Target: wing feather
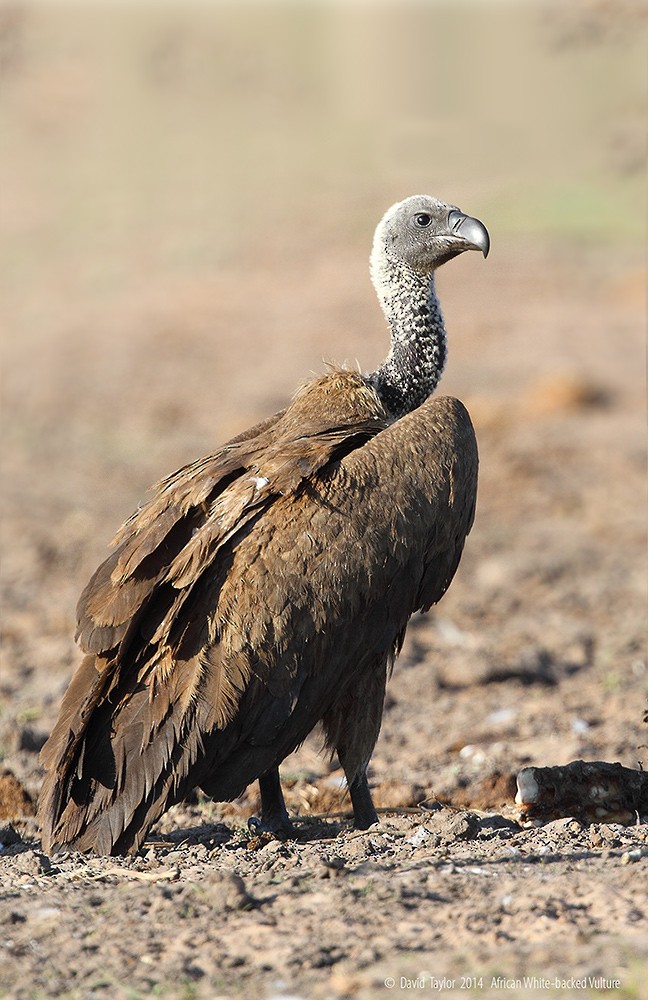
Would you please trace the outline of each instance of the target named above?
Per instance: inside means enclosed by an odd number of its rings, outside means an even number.
[[[231,443],[215,455],[187,466],[158,485],[151,500],[128,521],[115,538],[116,551],[100,566],[79,598],[77,638],[86,655],[69,689],[56,727],[42,754],[49,771],[43,790],[41,811],[46,849],[61,842],[105,852],[135,849],[152,821],[183,793],[191,774],[193,788],[208,734],[232,728],[241,698],[255,676],[267,675],[270,667],[257,661],[248,644],[221,640],[221,632],[232,632],[226,616],[219,624],[214,613],[237,545],[278,500],[299,490],[322,466],[362,444],[386,426],[382,415],[343,420],[334,427],[300,413],[285,412]]]

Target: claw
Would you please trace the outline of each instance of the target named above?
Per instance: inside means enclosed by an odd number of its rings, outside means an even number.
[[[248,831],[255,836],[260,836],[264,834],[270,835],[279,839],[291,839],[297,837],[297,832],[289,819],[281,816],[265,821],[255,816],[248,818],[247,825]]]

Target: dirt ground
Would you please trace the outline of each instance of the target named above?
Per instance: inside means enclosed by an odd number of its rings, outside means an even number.
[[[379,829],[357,835],[350,830],[339,770],[320,756],[316,736],[283,765],[291,811],[300,818],[297,842],[250,845],[244,822],[257,806],[254,796],[232,806],[200,802],[172,809],[133,861],[43,857],[27,799],[18,805],[1,854],[3,987],[7,996],[331,996],[381,997],[424,975],[470,985],[477,976],[480,995],[500,995],[505,980],[531,976],[617,979],[622,996],[639,997],[648,962],[645,884],[648,826],[560,821],[536,829],[519,826],[510,778],[520,767],[598,758],[636,767],[648,741],[641,722],[646,684],[644,562],[642,382],[636,362],[639,350],[640,274],[620,265],[612,276],[594,255],[587,263],[497,260],[478,266],[457,260],[442,282],[447,309],[470,279],[471,303],[452,325],[451,368],[477,423],[482,465],[479,513],[458,577],[438,610],[414,620],[393,678],[370,777],[378,803],[387,808]],[[112,504],[125,505],[142,471],[91,439],[74,443],[83,453],[80,488],[70,485],[65,438],[52,431],[46,456],[18,441],[4,450],[8,492],[3,580],[5,607],[2,737],[5,768],[35,801],[41,778],[37,752],[48,732],[76,656],[72,644],[74,599],[116,523]],[[149,338],[119,346],[135,355],[130,365],[111,375],[104,339],[70,347],[32,390],[47,425],[74,420],[65,386],[75,385],[75,407],[92,409],[97,385],[85,372],[97,364],[102,372],[101,392],[111,392],[110,378],[132,379],[118,390],[136,393]],[[181,380],[204,365],[209,343],[199,330],[187,342],[161,331],[162,354],[149,365],[146,397],[133,416],[134,434],[157,436],[167,390],[164,379]],[[488,296],[489,283],[504,287],[511,270],[528,307],[517,323],[538,329],[538,341],[518,338],[505,294]],[[560,371],[542,370],[543,360],[563,342],[568,357]],[[192,395],[185,389],[180,422],[193,422]],[[496,357],[498,387],[489,394],[480,387],[490,380]],[[581,352],[585,363],[576,375],[573,360]]]
[[[117,526],[143,497],[148,484],[283,405],[299,382],[330,359],[374,365],[387,343],[367,278],[366,259],[373,226],[392,198],[386,183],[355,199],[352,227],[335,189],[306,216],[317,245],[294,220],[262,247],[255,239],[207,261],[169,256],[154,235],[129,245],[125,264],[98,244],[85,256],[83,242],[42,245],[47,267],[29,269],[15,256],[15,296],[9,296],[4,395],[3,656],[0,684],[0,995],[13,998],[240,998],[379,998],[426,995],[644,997],[648,978],[648,817],[587,816],[529,826],[514,803],[515,775],[523,766],[563,764],[574,759],[617,761],[636,769],[646,757],[646,651],[644,278],[640,247],[627,234],[608,239],[498,231],[498,216],[463,198],[461,207],[485,219],[494,244],[488,261],[466,255],[445,267],[438,280],[449,333],[449,360],[442,391],[461,396],[474,418],[481,460],[478,514],[457,577],[438,609],[414,619],[390,684],[383,725],[369,773],[381,826],[361,833],[352,830],[339,766],[321,755],[317,732],[281,768],[298,834],[296,841],[254,841],[245,824],[258,807],[255,788],[231,805],[196,798],[169,811],[134,859],[43,856],[33,812],[43,774],[37,759],[78,656],[73,641],[75,600]],[[42,128],[45,137],[67,113],[71,82],[64,77]],[[13,208],[38,236],[39,203],[17,185]],[[34,76],[10,98],[35,115]]]

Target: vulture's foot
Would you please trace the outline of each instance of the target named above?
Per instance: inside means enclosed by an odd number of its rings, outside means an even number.
[[[349,792],[353,808],[354,818],[354,829],[364,830],[379,822],[378,816],[373,803],[367,780],[366,773],[362,774],[349,783]]]
[[[263,814],[261,818],[253,816],[248,819],[247,824],[249,832],[255,836],[259,836],[265,833],[269,833],[280,839],[291,839],[296,838],[297,834],[296,829],[288,817],[274,816],[265,819]]]
[[[248,829],[256,835],[266,832],[281,838],[293,838],[297,837],[297,832],[288,815],[281,787],[278,769],[274,769],[259,778],[259,784],[261,796],[261,818],[251,817],[248,821]]]

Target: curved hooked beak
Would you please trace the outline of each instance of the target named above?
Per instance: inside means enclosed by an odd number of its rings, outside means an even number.
[[[466,215],[460,211],[454,209],[449,212],[448,219],[448,224],[451,235],[458,239],[465,244],[464,249],[481,250],[486,258],[490,248],[490,238],[486,227],[477,219]]]

